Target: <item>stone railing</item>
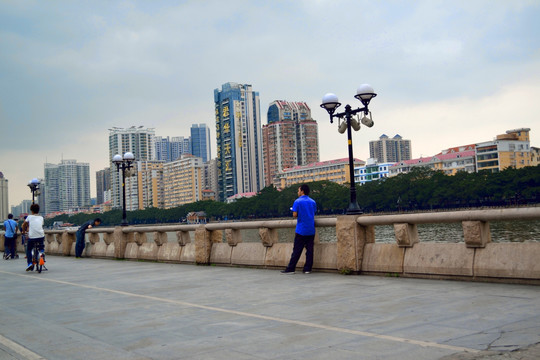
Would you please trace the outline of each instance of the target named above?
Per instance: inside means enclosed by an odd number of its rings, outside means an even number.
[[[316,218],[316,227],[336,227],[336,241],[327,243],[316,240],[314,259],[314,270],[410,277],[444,278],[489,281],[540,283],[540,242],[491,243],[490,221],[509,220],[540,220],[540,207],[507,209],[385,215],[339,216],[335,218]],[[88,257],[154,261],[176,263],[213,264],[227,266],[247,266],[269,268],[284,268],[288,263],[292,249],[292,238],[279,240],[278,229],[295,228],[296,220],[265,221],[213,223],[201,225],[188,225],[134,226],[92,229],[87,231],[87,244],[84,255]],[[458,222],[462,224],[464,243],[420,242],[418,236],[417,224]],[[75,230],[46,230],[46,253],[54,255],[74,256]],[[393,225],[396,242],[391,244],[375,242],[375,226]],[[258,229],[258,239],[243,243],[242,230]],[[303,256],[297,266],[303,266]],[[173,233],[174,242],[168,238]],[[0,249],[3,250],[3,240]]]

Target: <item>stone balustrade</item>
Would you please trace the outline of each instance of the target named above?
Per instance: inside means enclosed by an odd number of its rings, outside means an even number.
[[[491,243],[490,221],[513,220],[540,220],[540,207],[385,215],[339,216],[335,218],[316,218],[316,227],[336,227],[336,241],[327,243],[315,242],[314,271],[335,271],[343,273],[467,280],[512,282],[540,284],[540,242]],[[88,257],[154,261],[174,263],[211,264],[226,266],[247,266],[265,268],[283,268],[287,265],[292,249],[292,239],[279,239],[278,229],[295,227],[297,220],[269,220],[261,221],[213,223],[197,225],[173,225],[133,226],[109,228],[102,227],[87,230],[87,244],[84,255]],[[464,243],[419,242],[417,225],[429,223],[447,223],[458,222],[462,224]],[[50,255],[74,256],[76,230],[46,230],[46,252]],[[396,242],[391,244],[375,242],[375,226],[393,225]],[[258,241],[243,242],[242,231],[247,229],[258,229]],[[169,233],[175,234],[175,241],[169,241]],[[303,266],[303,256],[297,266]],[[0,251],[5,243],[0,241]]]

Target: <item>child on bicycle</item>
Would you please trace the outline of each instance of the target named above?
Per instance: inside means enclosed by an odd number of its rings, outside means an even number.
[[[44,221],[43,217],[38,215],[40,208],[38,204],[32,204],[30,208],[31,212],[31,215],[28,215],[23,224],[23,228],[28,232],[27,245],[27,250],[26,252],[28,265],[27,266],[26,271],[32,271],[34,267],[32,260],[32,250],[37,243],[40,253],[44,253],[44,238],[45,236],[43,227]]]

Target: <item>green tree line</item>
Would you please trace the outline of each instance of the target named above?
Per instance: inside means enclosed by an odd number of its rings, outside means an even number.
[[[453,176],[447,176],[443,172],[421,167],[413,168],[411,172],[393,177],[370,182],[356,187],[358,203],[364,212],[389,212],[483,207],[502,206],[513,206],[527,204],[536,204],[540,202],[540,166],[517,169],[509,169],[496,173],[483,172],[475,173],[460,172]],[[176,223],[184,221],[190,211],[204,211],[211,221],[289,217],[291,213],[290,208],[297,197],[298,184],[279,191],[272,186],[264,188],[256,196],[249,198],[242,198],[230,204],[213,201],[200,201],[169,209],[152,208],[128,212],[128,222],[132,224]],[[341,185],[327,181],[310,182],[311,196],[317,203],[319,215],[330,214],[343,214],[349,203],[350,195],[349,184]],[[56,220],[79,225],[88,220],[99,216],[102,220],[103,225],[115,225],[120,223],[122,218],[122,210],[114,210],[101,214],[90,214],[62,215],[46,220],[45,225],[50,227]]]

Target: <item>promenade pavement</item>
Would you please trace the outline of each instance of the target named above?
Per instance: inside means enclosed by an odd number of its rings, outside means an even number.
[[[47,260],[48,272],[25,272],[25,259],[0,261],[0,359],[67,359],[72,360],[121,359],[387,359],[413,360],[432,359],[540,359],[540,287],[536,286],[365,276],[322,273],[282,275],[276,270],[75,258],[50,255]]]

